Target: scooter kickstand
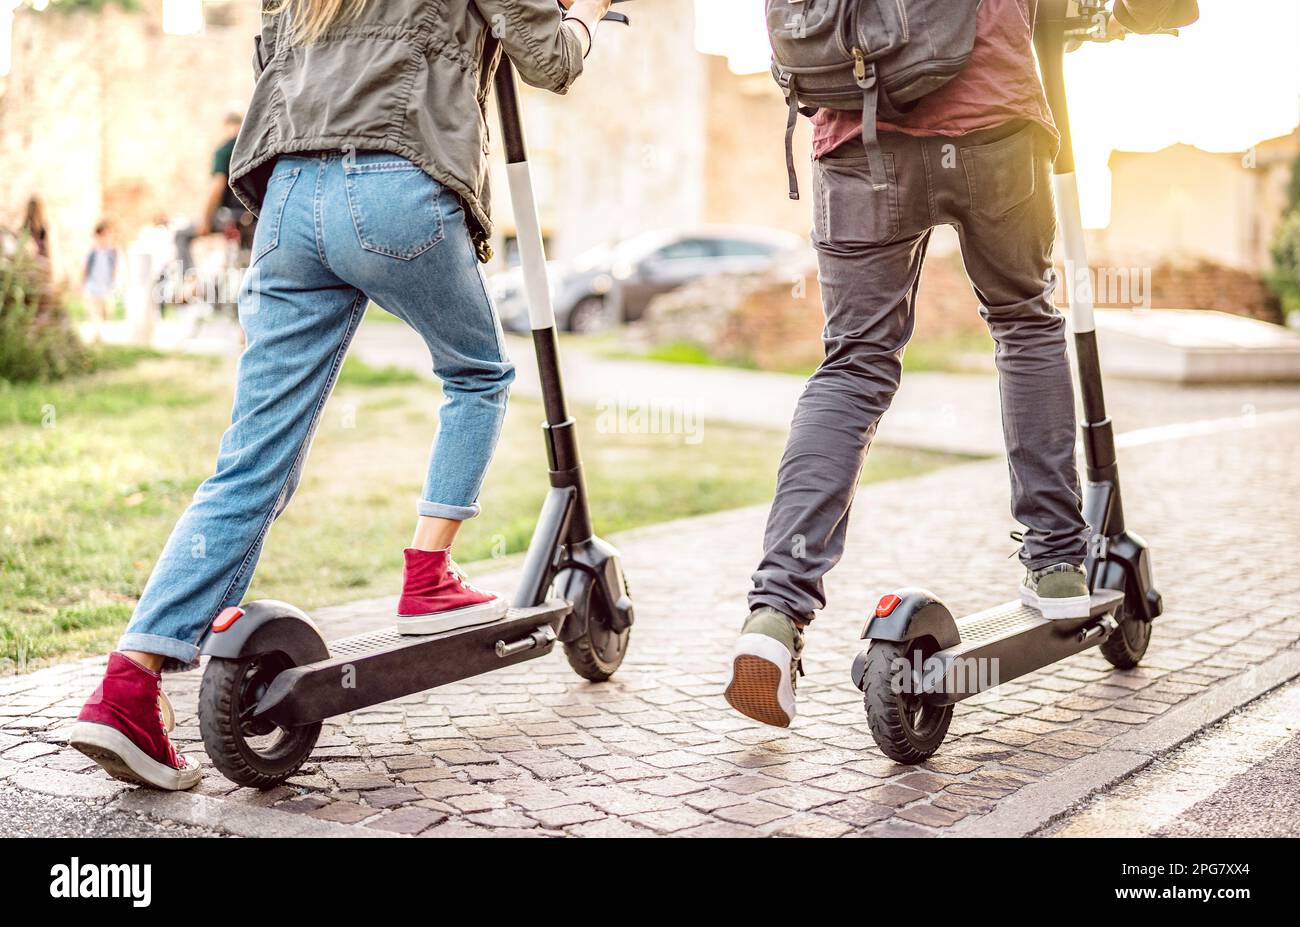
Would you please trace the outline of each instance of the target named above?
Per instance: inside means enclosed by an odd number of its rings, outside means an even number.
[[[1118,629],[1119,625],[1112,614],[1106,614],[1097,622],[1080,630],[1077,639],[1081,642],[1100,636],[1108,634]]]
[[[557,639],[557,635],[551,626],[547,625],[538,629],[521,639],[509,644],[502,640],[495,641],[495,653],[501,659],[525,651],[553,644]]]

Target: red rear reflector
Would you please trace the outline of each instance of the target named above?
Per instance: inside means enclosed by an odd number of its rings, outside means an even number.
[[[238,607],[228,607],[221,612],[217,617],[212,626],[213,632],[221,632],[227,629],[239,618],[245,613]]]
[[[881,598],[876,608],[875,613],[876,617],[885,617],[891,614],[901,601],[899,596],[892,594],[888,594]]]

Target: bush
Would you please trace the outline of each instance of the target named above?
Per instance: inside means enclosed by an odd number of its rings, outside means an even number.
[[[87,371],[91,365],[88,354],[71,326],[46,267],[19,250],[15,255],[0,255],[0,381],[21,382],[52,380]]]
[[[1270,281],[1275,291],[1282,297],[1285,311],[1291,312],[1300,311],[1300,206],[1291,210],[1284,218],[1278,229],[1272,248],[1274,271]]]

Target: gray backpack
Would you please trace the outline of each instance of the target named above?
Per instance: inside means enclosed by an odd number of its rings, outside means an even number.
[[[766,0],[767,25],[773,52],[772,73],[785,94],[789,109],[786,139],[786,155],[791,199],[799,199],[793,153],[793,136],[799,112],[810,116],[818,109],[861,110],[870,177],[876,191],[886,187],[885,166],[876,131],[877,116],[896,117],[914,106],[918,100],[947,83],[963,69],[974,46],[979,0]]]

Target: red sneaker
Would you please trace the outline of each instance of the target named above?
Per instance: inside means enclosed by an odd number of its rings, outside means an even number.
[[[427,635],[491,622],[505,616],[508,604],[494,594],[479,590],[470,585],[447,551],[425,551],[406,548],[403,590],[398,607],[397,632],[404,635]]]
[[[177,754],[167,735],[174,723],[171,708],[161,690],[161,675],[145,668],[120,653],[114,652],[110,656],[104,679],[82,708],[70,735],[69,744],[95,761],[111,775],[120,780],[167,790],[183,790],[193,787],[202,776],[198,761]]]

